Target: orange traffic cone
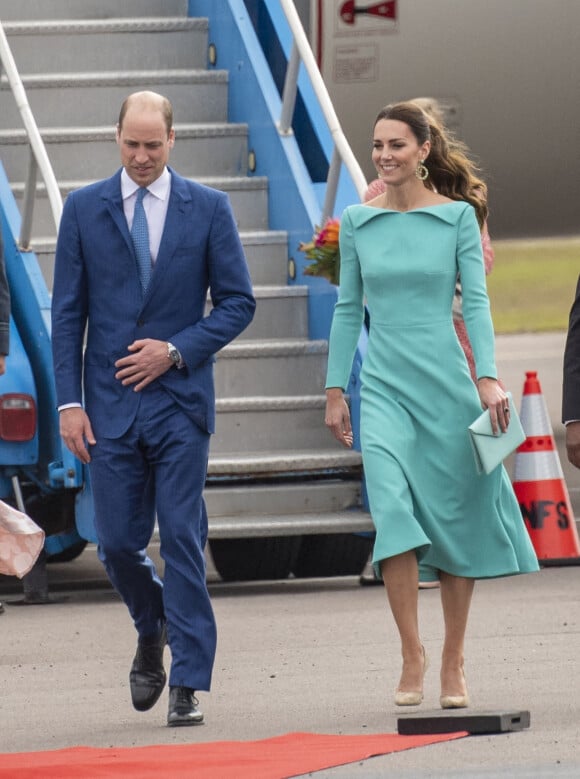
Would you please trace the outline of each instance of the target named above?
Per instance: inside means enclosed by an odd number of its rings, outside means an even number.
[[[543,565],[571,565],[580,564],[580,545],[573,512],[541,387],[536,372],[526,372],[520,415],[522,426],[527,437],[526,441],[516,450],[513,487],[538,560]]]

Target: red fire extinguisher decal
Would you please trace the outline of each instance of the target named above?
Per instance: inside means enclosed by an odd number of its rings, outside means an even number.
[[[361,14],[373,16],[388,19],[396,19],[396,0],[389,0],[362,7],[356,5],[356,0],[346,0],[342,5],[340,9],[340,16],[343,22],[350,25],[355,24],[356,15]]]

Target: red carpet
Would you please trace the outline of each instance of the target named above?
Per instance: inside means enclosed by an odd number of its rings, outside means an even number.
[[[247,742],[237,741],[179,745],[163,745],[134,748],[102,748],[81,747],[43,752],[0,754],[0,779],[116,779],[159,779],[164,776],[174,779],[282,779],[363,760],[371,757],[428,745],[462,737],[468,734],[461,733],[419,736],[401,736],[397,734],[367,735],[325,735],[306,733],[292,733],[273,738]]]

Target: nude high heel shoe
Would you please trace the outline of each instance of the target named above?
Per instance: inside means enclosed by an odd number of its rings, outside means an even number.
[[[441,694],[440,699],[440,705],[442,709],[450,709],[467,708],[470,704],[467,691],[462,695],[451,695]],[[462,670],[462,675],[464,679],[463,668]]]
[[[402,691],[397,689],[395,692],[394,700],[395,706],[413,706],[420,705],[423,699],[423,690],[415,691]],[[423,658],[423,679],[429,666],[429,660],[424,648],[422,646]]]

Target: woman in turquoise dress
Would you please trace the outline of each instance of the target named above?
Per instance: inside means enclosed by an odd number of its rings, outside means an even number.
[[[368,346],[361,372],[361,445],[370,509],[376,529],[373,563],[380,570],[401,640],[403,668],[395,696],[396,705],[418,705],[422,700],[427,659],[420,637],[418,621],[418,561],[439,572],[445,632],[440,673],[442,709],[469,706],[464,671],[464,639],[475,579],[534,572],[539,568],[508,475],[501,465],[489,476],[477,474],[466,428],[485,409],[489,409],[493,428],[505,430],[509,423],[509,401],[497,378],[494,354],[494,336],[486,288],[480,229],[487,215],[485,200],[472,185],[474,167],[465,155],[450,151],[444,135],[414,103],[398,103],[382,109],[375,123],[372,158],[378,173],[387,185],[386,191],[367,204],[349,206],[342,215],[340,235],[341,267],[339,295],[330,335],[327,392],[326,425],[345,446],[353,445],[349,411],[343,393],[348,383],[366,301],[372,318]],[[452,321],[452,302],[458,272],[462,279],[464,316],[475,359],[478,381],[474,385]]]

